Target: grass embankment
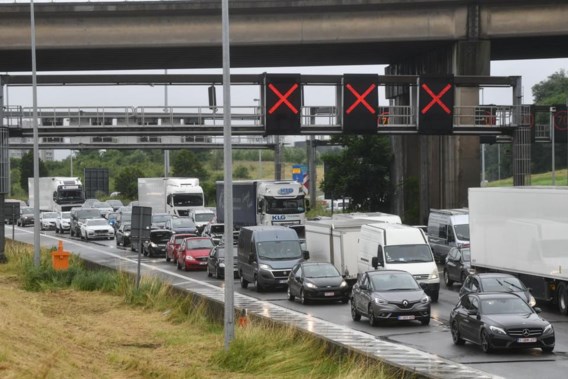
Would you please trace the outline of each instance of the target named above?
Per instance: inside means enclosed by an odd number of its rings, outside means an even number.
[[[69,271],[59,272],[52,270],[49,251],[43,251],[40,268],[33,267],[33,250],[28,246],[8,241],[5,248],[8,263],[0,265],[0,377],[5,378],[292,378],[386,378],[403,377],[404,373],[390,371],[375,361],[338,353],[331,354],[322,342],[288,328],[270,326],[259,322],[251,322],[247,328],[236,328],[236,336],[228,352],[224,348],[224,336],[221,324],[211,322],[203,302],[196,301],[191,295],[181,294],[157,280],[143,279],[138,291],[131,276],[103,269],[92,271],[85,269],[80,260],[72,257]]]

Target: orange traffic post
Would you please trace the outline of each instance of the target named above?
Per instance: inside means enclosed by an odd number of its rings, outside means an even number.
[[[56,270],[67,270],[69,267],[69,258],[71,254],[70,253],[63,250],[63,241],[59,240],[58,247],[57,251],[53,252],[52,253],[52,265],[55,271]]]
[[[238,326],[240,327],[244,327],[248,326],[249,322],[249,321],[246,308],[245,310],[244,308],[242,311],[241,309],[240,315],[238,319]]]

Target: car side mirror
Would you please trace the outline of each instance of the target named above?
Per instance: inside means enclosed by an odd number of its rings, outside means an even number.
[[[359,289],[362,290],[366,290],[369,288],[365,285],[359,285]]]
[[[252,254],[250,254],[249,257],[249,263],[251,263],[251,264],[255,262],[255,256]]]
[[[305,250],[306,251],[302,251],[302,255],[304,260],[309,260],[310,256],[309,251]]]
[[[538,314],[542,312],[542,309],[539,307],[534,307],[533,310]]]
[[[467,309],[467,314],[471,316],[479,314],[478,313],[478,311],[473,309],[469,309],[468,311]]]

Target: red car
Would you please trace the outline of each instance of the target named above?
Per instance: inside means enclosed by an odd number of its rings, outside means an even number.
[[[214,246],[212,240],[207,237],[190,237],[183,240],[178,250],[177,263],[177,268],[186,270],[205,270],[207,266],[209,253]]]
[[[185,238],[191,237],[195,237],[195,234],[190,234],[184,233],[186,234],[173,234],[168,242],[166,246],[166,262],[170,262],[171,259],[175,264],[177,262],[178,250],[181,244]]]

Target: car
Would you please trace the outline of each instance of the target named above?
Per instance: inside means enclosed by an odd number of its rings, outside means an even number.
[[[70,236],[81,237],[81,225],[88,219],[101,219],[100,213],[98,209],[94,208],[75,207],[71,209],[70,214],[71,218],[70,225]]]
[[[202,270],[206,269],[208,257],[213,244],[210,238],[204,237],[190,237],[183,240],[178,250],[177,267],[180,270]]]
[[[200,234],[204,228],[207,224],[212,222],[215,218],[216,214],[214,210],[205,208],[198,208],[192,210],[189,215],[190,219],[194,222]]]
[[[468,276],[460,289],[459,294],[461,297],[465,294],[479,292],[511,292],[519,294],[532,308],[536,305],[536,301],[526,286],[516,277],[510,274],[498,273],[479,273]]]
[[[88,198],[90,199],[86,199],[82,206],[84,208],[92,208],[92,205],[97,202],[99,202],[99,200],[94,198]]]
[[[463,284],[468,276],[471,274],[475,274],[475,270],[471,268],[471,257],[469,245],[465,245],[467,246],[453,247],[450,249],[446,258],[443,274],[445,285],[450,288],[456,281]]]
[[[69,211],[65,211],[67,212],[58,212],[56,219],[56,225],[55,227],[56,233],[62,234],[66,231],[70,231],[70,221],[71,215],[70,217],[71,212]]]
[[[203,236],[210,237],[215,245],[221,243],[224,238],[224,223],[210,223],[206,224],[201,234]],[[234,244],[238,243],[239,230],[233,230],[233,242]]]
[[[118,211],[123,205],[122,201],[118,199],[110,199],[106,201],[113,209],[114,212]],[[112,194],[111,195],[112,197]]]
[[[80,238],[87,241],[95,239],[107,239],[111,240],[115,238],[114,232],[114,228],[108,224],[107,220],[100,218],[90,218],[92,219],[87,219],[81,224],[80,229]]]
[[[471,293],[463,295],[450,314],[450,328],[453,342],[457,345],[463,345],[466,341],[480,345],[485,354],[497,349],[532,348],[541,348],[543,352],[549,353],[554,350],[555,342],[555,335],[553,327],[550,323],[538,315],[540,308],[531,308],[519,294],[502,292],[487,292],[483,293]]]
[[[293,267],[288,278],[288,299],[293,302],[297,296],[302,305],[312,301],[340,301],[346,304],[349,300],[351,291],[347,283],[333,264],[329,263],[305,262],[300,262]]]
[[[125,247],[130,246],[131,242],[131,224],[129,223],[123,223],[116,231],[115,236],[116,240],[116,244],[117,246],[121,246],[121,245]]]
[[[207,273],[209,277],[213,276],[216,278],[221,279],[225,277],[226,266],[225,265],[225,245],[215,245],[210,251],[207,263]],[[233,246],[233,277],[238,279],[238,265],[237,246]]]
[[[381,321],[396,320],[419,320],[424,326],[430,323],[431,300],[411,274],[401,270],[378,270],[376,271],[368,271],[361,274],[352,289],[351,302],[351,316],[354,321],[359,321],[362,315],[367,317],[371,326],[377,326]]]
[[[168,262],[172,261],[175,263],[177,262],[178,250],[180,246],[184,239],[190,237],[194,237],[194,234],[182,234],[174,233],[171,237],[166,246],[166,261]]]
[[[171,218],[165,222],[164,228],[170,230],[174,233],[185,233],[185,234],[189,233],[193,234],[197,237],[197,227],[195,223],[189,218],[185,217],[180,217],[178,218]]]
[[[25,227],[26,226],[30,224],[34,224],[34,209],[30,207],[21,207],[20,210],[20,215],[16,222],[17,226]]]
[[[144,256],[154,257],[159,256],[166,256],[166,245],[170,239],[172,233],[170,230],[162,229],[152,229],[150,232],[150,237],[143,242],[143,248],[142,252]]]
[[[40,213],[40,228],[42,231],[45,230],[55,230],[57,216],[57,212],[44,212]]]
[[[113,207],[107,202],[103,202],[97,201],[92,204],[91,208],[95,208],[99,210],[101,216],[106,218],[108,213],[110,213],[114,211]]]

